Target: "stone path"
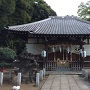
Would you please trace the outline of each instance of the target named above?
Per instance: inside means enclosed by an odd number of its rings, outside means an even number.
[[[46,71],[46,75],[62,75],[60,74],[64,75],[63,74],[69,75],[73,75],[82,74],[82,72],[78,71],[79,72],[73,71]]]
[[[90,84],[87,82],[77,75],[49,75],[49,76],[44,84],[41,89],[42,90],[90,90]]]

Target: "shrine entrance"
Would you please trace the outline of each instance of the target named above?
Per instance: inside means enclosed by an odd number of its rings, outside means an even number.
[[[83,57],[81,56],[80,49],[80,45],[75,45],[67,44],[69,45],[65,44],[62,44],[64,45],[59,45],[49,46],[50,50],[48,52],[48,62],[46,62],[46,67],[44,67],[48,70],[52,70],[61,71],[76,70],[74,71],[78,70],[81,70],[83,67]]]
[[[57,60],[57,66],[56,70],[64,70],[62,71],[66,70],[70,70],[70,61],[68,60],[63,60],[65,61],[61,60],[60,59],[59,57]]]
[[[27,47],[28,52],[29,52],[39,57],[38,61],[42,67],[40,68],[46,68],[46,70],[52,70],[50,71],[57,70],[73,70],[71,71],[77,70],[75,71],[81,70],[84,66],[87,67],[87,66],[90,67],[90,63],[86,63],[89,62],[90,62],[90,28],[90,24],[87,20],[86,22],[82,20],[79,18],[72,16],[59,17],[57,16],[50,16],[49,18],[39,21],[22,25],[12,26],[8,26],[8,32],[18,36],[27,41],[26,47]],[[44,49],[46,52],[46,56],[44,59],[41,57],[41,53]],[[84,50],[86,50],[87,54],[87,57],[86,55]],[[83,61],[86,59],[86,62]],[[24,38],[25,37],[27,38]]]
[[[70,70],[70,62],[73,61],[69,58],[71,58],[71,46],[67,45],[59,45],[59,50],[56,50],[55,55],[56,64],[57,64],[56,70],[64,70],[62,71],[66,70]]]

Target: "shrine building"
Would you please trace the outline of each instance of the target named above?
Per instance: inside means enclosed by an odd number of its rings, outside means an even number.
[[[28,52],[33,54],[39,57],[39,59],[38,61],[41,67],[45,67],[47,71],[48,70],[80,70],[85,67],[90,67],[90,22],[88,21],[86,21],[74,16],[67,16],[63,17],[55,16],[50,16],[49,18],[39,21],[31,23],[20,25],[12,26],[8,26],[8,32],[17,35],[22,36],[27,42],[26,47]],[[41,57],[41,53],[46,54],[44,57]]]

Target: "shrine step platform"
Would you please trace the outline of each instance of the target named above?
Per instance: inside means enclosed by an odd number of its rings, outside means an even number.
[[[81,75],[83,73],[80,71],[46,71],[46,75],[64,75],[62,74],[69,75]]]

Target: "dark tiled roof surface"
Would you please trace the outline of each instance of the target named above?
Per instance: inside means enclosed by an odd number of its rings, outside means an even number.
[[[9,28],[9,30],[20,31],[28,31],[29,33],[38,34],[66,34],[64,35],[71,34],[90,34],[90,22],[82,20],[76,17],[72,16],[59,17],[57,16],[53,16],[49,17],[48,19],[46,19],[32,23],[25,24],[21,25],[13,26],[9,26],[8,30]]]

